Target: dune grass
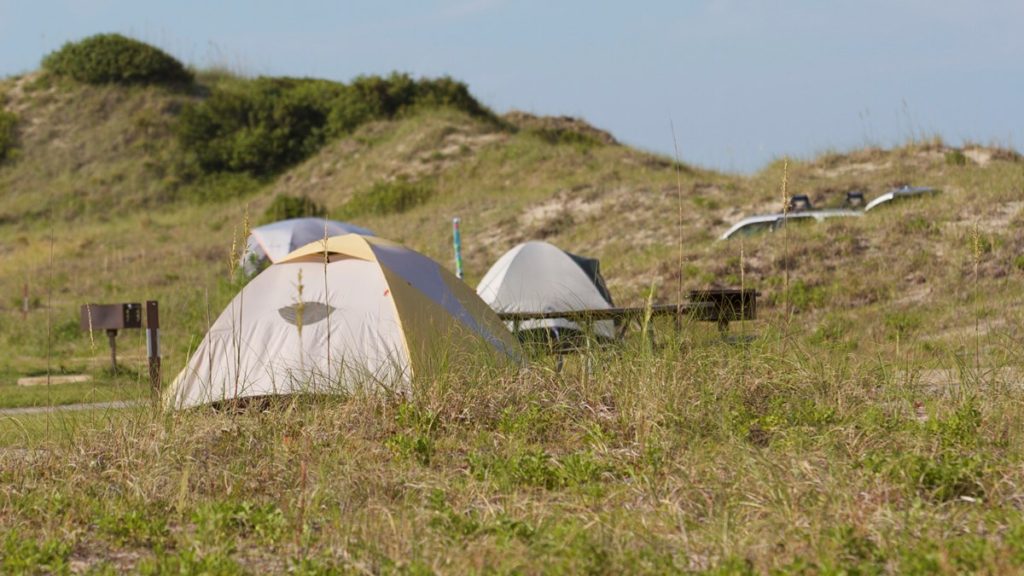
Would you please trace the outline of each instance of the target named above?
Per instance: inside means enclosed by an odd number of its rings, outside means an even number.
[[[21,127],[18,156],[0,170],[0,405],[56,403],[137,395],[146,385],[106,377],[107,344],[79,331],[78,308],[83,302],[161,301],[165,383],[182,367],[208,326],[240,287],[230,262],[249,214],[261,214],[280,195],[309,198],[332,213],[366,192],[398,181],[430,186],[431,193],[402,211],[365,211],[356,222],[444,262],[450,261],[450,218],[461,216],[468,281],[478,279],[498,256],[518,242],[542,237],[566,249],[598,257],[617,303],[670,302],[680,289],[741,285],[762,291],[759,320],[732,329],[755,338],[748,345],[728,345],[707,325],[659,326],[655,343],[635,335],[623,348],[596,352],[558,374],[547,359],[520,374],[481,374],[464,365],[434,381],[419,382],[409,400],[372,395],[293,399],[266,411],[161,413],[150,409],[0,417],[0,572],[5,573],[606,573],[1013,573],[1024,564],[1021,356],[1024,266],[1024,176],[1018,156],[977,148],[953,162],[940,142],[830,154],[814,160],[773,163],[749,178],[701,170],[622,146],[502,129],[452,110],[430,110],[362,126],[275,179],[210,185],[242,187],[233,200],[192,203],[174,194],[172,119],[189,96],[150,88],[72,88],[35,77],[0,81]],[[893,186],[918,183],[943,189],[936,198],[891,205],[867,216],[733,242],[713,239],[743,214],[780,210],[783,172],[789,193],[808,193],[817,205],[837,205],[851,188],[865,189],[869,199]],[[95,386],[12,393],[14,379],[47,371],[91,373]],[[118,353],[136,371],[146,347],[139,331],[124,331]],[[21,313],[22,289],[28,284],[29,311]]]
[[[655,349],[637,338],[623,349],[591,352],[588,370],[573,362],[559,375],[541,363],[524,373],[476,374],[466,367],[430,382],[418,382],[409,401],[372,395],[287,400],[262,412],[218,413],[205,410],[166,414],[146,410],[112,413],[40,434],[38,415],[22,452],[3,452],[5,569],[36,563],[146,573],[386,572],[793,573],[838,571],[865,573],[1007,572],[1024,566],[1024,520],[1020,513],[1024,418],[1017,389],[968,373],[939,387],[920,382],[914,371],[878,358],[859,358],[796,338],[786,341],[774,325],[762,322],[746,328],[760,336],[746,345],[729,345],[696,325],[678,334],[664,329]]]
[[[14,456],[24,456],[18,450],[34,450],[33,447],[53,443],[63,443],[70,446],[75,444],[80,434],[90,435],[114,421],[119,422],[127,415],[139,409],[134,406],[122,408],[108,407],[66,411],[12,414],[0,415],[0,450],[13,450]]]
[[[19,386],[14,383],[0,385],[0,409],[13,408],[55,406],[82,403],[99,403],[120,400],[136,400],[148,398],[149,393],[148,382],[137,378],[112,378],[104,381],[58,384],[51,384],[48,390],[46,383],[33,386]]]

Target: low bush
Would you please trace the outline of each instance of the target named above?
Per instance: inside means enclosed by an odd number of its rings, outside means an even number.
[[[950,452],[943,452],[936,455],[911,455],[902,462],[902,470],[909,487],[922,496],[938,501],[951,501],[963,497],[974,497],[979,498],[984,496],[984,488],[981,481],[984,476],[984,464],[979,456],[965,456]]]
[[[820,308],[824,306],[828,301],[829,297],[829,287],[821,285],[812,284],[801,279],[797,279],[790,286],[788,292],[781,295],[785,300],[780,299],[780,302],[788,302],[789,305],[798,310],[806,310]]]
[[[569,129],[559,128],[538,127],[526,129],[527,134],[531,134],[545,142],[552,145],[562,145],[575,146],[581,148],[587,148],[599,146],[603,144],[599,139],[589,134]]]
[[[840,346],[844,347],[851,346],[856,347],[856,342],[847,343],[847,334],[853,330],[854,322],[850,319],[838,313],[830,313],[825,315],[814,330],[809,337],[809,341],[815,345],[826,345],[834,347]]]
[[[471,116],[495,123],[500,123],[495,114],[474,98],[465,84],[448,77],[415,80],[406,74],[394,73],[387,77],[373,76],[360,76],[347,86],[342,86],[331,108],[329,119],[329,131],[333,136],[350,133],[367,121],[391,118],[413,109],[449,107],[465,112]]]
[[[287,521],[282,511],[274,504],[259,504],[247,501],[238,502],[228,501],[214,501],[198,507],[192,514],[192,520],[196,527],[197,534],[204,542],[215,543],[219,540],[226,544],[239,535],[253,536],[264,544],[273,544],[281,539],[287,526]]]
[[[390,437],[385,443],[395,455],[403,459],[417,461],[424,466],[429,465],[435,450],[434,441],[439,425],[437,414],[419,409],[414,404],[401,404],[398,409],[396,421],[403,430]]]
[[[141,506],[122,511],[98,510],[94,515],[97,528],[113,542],[120,546],[128,545],[151,546],[162,541],[169,533],[166,514],[162,508],[156,506],[150,507]]]
[[[261,187],[266,181],[243,173],[215,173],[207,175],[200,173],[196,175],[190,175],[188,183],[180,186],[175,191],[176,198],[197,202],[216,202],[241,197],[253,192]]]
[[[98,34],[77,42],[68,43],[43,59],[43,68],[53,74],[92,84],[187,84],[192,82],[192,74],[176,59],[159,49],[139,41],[117,34]]]
[[[985,497],[985,487],[983,481],[989,470],[983,455],[976,452],[966,454],[950,449],[942,449],[931,453],[870,453],[860,461],[865,468],[876,473],[881,473],[904,485],[909,493],[932,502],[947,502],[964,499],[981,498]]]
[[[326,216],[326,210],[323,206],[306,196],[290,196],[280,193],[264,212],[259,224],[264,224],[289,219],[307,217],[322,217]]]
[[[354,195],[338,212],[337,216],[341,219],[349,219],[365,215],[385,215],[402,213],[429,200],[435,193],[434,187],[424,182],[412,182],[404,180],[398,180],[391,182],[379,182],[369,189]]]
[[[536,487],[552,490],[583,486],[593,482],[599,482],[604,473],[610,472],[610,468],[588,451],[573,453],[557,458],[545,451],[537,448],[531,448],[507,454],[482,452],[470,454],[468,460],[470,474],[478,481],[488,481],[503,490],[509,490],[524,486]]]
[[[201,553],[189,548],[168,552],[159,549],[153,558],[144,558],[137,567],[136,572],[143,575],[178,574],[215,574],[229,576],[247,574],[242,566],[225,550],[215,550],[205,553]]]
[[[974,398],[970,398],[952,412],[943,418],[939,418],[928,420],[926,428],[931,436],[937,437],[945,448],[972,450],[979,444],[978,432],[982,424],[982,415],[977,406]]]
[[[55,538],[38,541],[28,538],[20,537],[17,531],[11,530],[5,535],[0,550],[0,572],[7,574],[25,574],[64,573],[69,571],[69,560],[73,547],[72,543],[59,538]]]
[[[884,320],[884,325],[887,338],[894,341],[899,340],[903,340],[917,332],[922,323],[922,317],[913,311],[893,311],[885,315]]]
[[[945,161],[947,165],[956,166],[963,166],[967,164],[967,156],[960,150],[954,149],[946,152],[945,155]]]

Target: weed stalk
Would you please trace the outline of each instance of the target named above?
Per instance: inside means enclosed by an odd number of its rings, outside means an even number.
[[[980,312],[978,308],[978,302],[980,301],[979,280],[979,274],[981,255],[981,249],[979,223],[975,220],[972,236],[973,280],[973,288],[974,292],[973,303],[975,326],[975,378],[980,377],[980,342],[981,338],[980,329]]]
[[[51,378],[52,360],[52,307],[53,273],[54,235],[52,210],[51,208],[50,220],[48,276],[47,299],[47,313],[46,378],[47,406],[52,410]],[[50,412],[48,412],[46,419],[46,437],[49,438]]]
[[[678,211],[677,230],[678,252],[677,269],[678,277],[676,302],[682,304],[683,280],[683,263],[684,255],[683,236],[682,232],[683,228],[683,200],[681,178],[681,168],[680,159],[676,136],[674,128],[674,124],[670,118],[670,128],[672,133],[675,164],[677,195],[677,207]]]
[[[789,161],[786,159],[783,166],[783,177],[781,187],[782,198],[783,228],[783,253],[784,283],[785,303],[784,312],[785,316],[784,321],[785,322],[783,335],[784,339],[788,338],[788,333],[792,310],[791,301],[792,296],[790,292],[789,247],[789,227],[787,221],[789,210],[788,179],[788,169]]]
[[[324,252],[323,265],[324,291],[324,303],[327,313],[326,322],[327,320],[326,349],[326,385],[331,387],[331,313],[327,274],[327,270],[329,262],[329,254],[327,245],[328,235],[327,221],[325,219],[324,224],[323,247]]]

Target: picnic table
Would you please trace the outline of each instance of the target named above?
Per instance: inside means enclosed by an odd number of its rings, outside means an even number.
[[[684,303],[629,307],[617,307],[601,309],[584,309],[553,311],[527,311],[499,312],[498,316],[502,319],[513,323],[513,332],[519,334],[519,322],[531,320],[562,319],[583,324],[587,328],[595,321],[614,320],[618,330],[618,338],[622,337],[633,323],[644,324],[643,319],[661,316],[675,317],[678,326],[687,318],[699,321],[715,322],[723,334],[728,331],[729,322],[756,319],[758,291],[750,289],[708,289],[690,291],[688,301]]]

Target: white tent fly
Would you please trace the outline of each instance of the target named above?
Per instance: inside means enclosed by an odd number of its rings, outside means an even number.
[[[247,276],[251,276],[270,265],[279,261],[293,251],[312,242],[330,237],[352,233],[372,236],[373,232],[348,223],[312,217],[283,220],[257,227],[251,230],[244,253],[239,264]]]
[[[430,258],[400,245],[378,238],[349,234],[308,244],[265,270],[248,283],[216,320],[164,396],[167,406],[178,409],[245,398],[298,393],[331,393],[361,389],[409,392],[413,376],[436,374],[452,366],[462,366],[488,358],[500,362],[519,359],[519,345],[490,308],[468,286]]]
[[[599,270],[598,261],[568,253],[547,242],[533,241],[518,245],[507,252],[490,268],[478,285],[476,293],[497,312],[552,312],[582,310],[607,309],[613,306],[612,299]],[[563,319],[524,320],[518,323],[518,330],[582,330],[577,323]],[[592,330],[595,335],[611,339],[615,334],[614,321],[602,320],[593,323]]]

